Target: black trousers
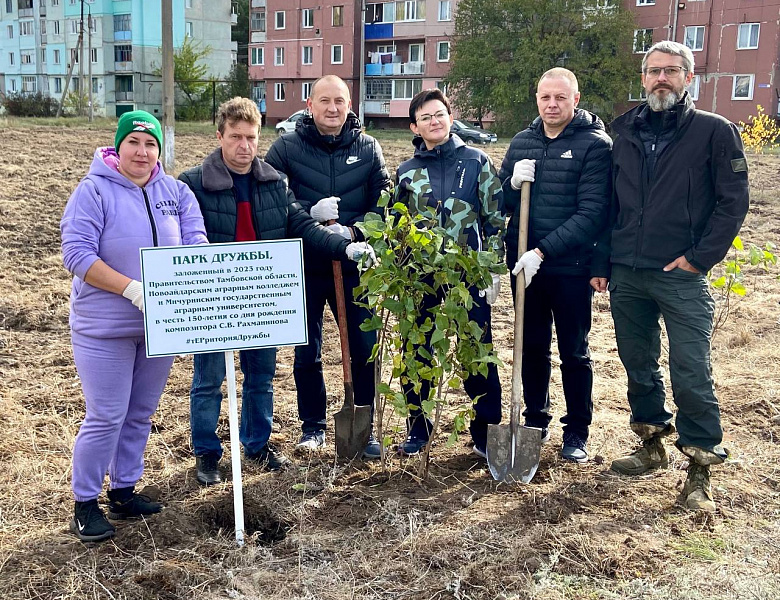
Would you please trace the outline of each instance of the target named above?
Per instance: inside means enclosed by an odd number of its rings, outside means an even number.
[[[551,349],[553,325],[556,331],[561,367],[563,389],[566,405],[566,414],[562,419],[564,434],[575,434],[583,441],[587,441],[589,427],[592,421],[593,406],[592,399],[593,372],[588,345],[588,336],[591,325],[591,304],[593,291],[589,284],[589,276],[545,274],[542,267],[526,290],[524,322],[522,377],[525,405],[523,414],[527,426],[546,428],[551,421],[549,387],[551,372]],[[511,276],[511,286],[514,299],[516,277]]]

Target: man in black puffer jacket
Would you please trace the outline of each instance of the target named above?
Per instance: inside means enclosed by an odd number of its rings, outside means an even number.
[[[200,205],[209,241],[213,243],[250,241],[301,237],[305,246],[332,259],[359,258],[365,244],[352,243],[315,222],[296,201],[287,184],[286,178],[256,156],[260,115],[254,103],[244,98],[235,98],[219,106],[217,137],[221,146],[205,159],[202,165],[182,173],[179,178],[192,189]],[[240,437],[246,458],[255,461],[272,470],[280,469],[291,462],[270,443],[273,409],[273,380],[276,363],[276,348],[261,348],[240,351],[240,365],[244,375]],[[192,443],[196,461],[197,480],[204,485],[217,484],[221,481],[218,465],[223,451],[216,430],[222,399],[221,385],[225,377],[224,352],[195,354],[193,380],[190,394]]]
[[[355,224],[362,221],[368,212],[382,213],[378,201],[383,190],[390,190],[391,183],[380,147],[375,139],[362,133],[359,120],[350,110],[350,92],[343,80],[333,75],[323,77],[314,82],[307,105],[310,114],[299,120],[295,131],[279,138],[270,148],[265,161],[288,176],[294,195],[314,219],[351,241],[363,241],[364,237]],[[326,391],[321,362],[322,326],[325,303],[337,314],[332,265],[330,259],[322,253],[305,249],[306,296],[309,344],[295,348],[294,376],[303,435],[297,447],[305,452],[323,447],[326,422]],[[356,405],[369,405],[374,402],[374,364],[368,363],[376,338],[375,332],[362,332],[359,325],[371,315],[368,310],[355,304],[352,292],[359,282],[359,274],[355,264],[345,263],[343,269],[349,344]],[[364,452],[365,458],[380,458],[379,443],[372,437]]]
[[[523,269],[527,292],[525,304],[522,376],[526,408],[524,414],[526,425],[541,428],[543,441],[549,439],[550,408],[549,389],[551,370],[550,348],[554,320],[561,363],[562,381],[567,410],[564,418],[562,458],[582,463],[588,460],[586,446],[592,415],[592,390],[593,376],[588,343],[591,320],[592,289],[589,284],[592,247],[607,218],[610,194],[610,160],[611,142],[599,117],[576,107],[580,97],[576,76],[567,69],[555,68],[545,72],[538,83],[537,100],[540,117],[513,138],[499,174],[503,185],[506,210],[512,215],[506,239],[507,263],[512,270],[512,290],[514,295],[518,272]],[[528,252],[518,258],[520,188],[523,181],[533,181],[530,209]]]

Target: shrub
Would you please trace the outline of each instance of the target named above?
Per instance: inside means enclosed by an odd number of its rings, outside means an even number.
[[[40,92],[34,93],[14,93],[8,94],[2,99],[2,104],[7,113],[12,116],[33,117],[52,117],[56,115],[58,104],[57,100]]]

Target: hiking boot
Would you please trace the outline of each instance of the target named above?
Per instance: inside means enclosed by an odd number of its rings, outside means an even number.
[[[429,438],[410,434],[405,441],[398,446],[398,454],[401,456],[414,456],[420,454],[425,448],[429,442]]]
[[[196,457],[196,480],[202,485],[208,486],[221,483],[221,477],[218,469],[219,457],[213,454],[208,454]]]
[[[257,463],[263,468],[273,471],[281,470],[292,465],[292,461],[279,451],[274,445],[269,442],[257,453],[251,455],[245,454],[246,459]]]
[[[309,452],[321,449],[325,443],[325,433],[323,429],[311,432],[304,432],[300,440],[296,446],[296,452]]]
[[[362,457],[365,459],[372,460],[381,459],[381,445],[379,441],[371,434],[368,442],[363,452]]]
[[[561,452],[561,457],[566,460],[582,464],[587,462],[589,458],[586,448],[586,442],[576,434],[572,433],[564,433],[563,438],[563,444]]]
[[[688,468],[688,475],[682,491],[680,495],[680,500],[688,509],[696,511],[715,512],[716,507],[712,496],[710,478],[710,469],[709,465],[700,465],[695,462],[691,461]]]
[[[115,528],[106,518],[96,499],[84,502],[75,501],[75,505],[74,516],[70,523],[70,531],[78,537],[83,542],[97,542],[105,540],[115,535]]]
[[[108,517],[115,520],[124,520],[159,513],[163,507],[161,503],[153,501],[149,496],[135,492],[133,487],[119,488],[108,491],[109,506]]]
[[[661,438],[657,436],[655,436],[642,441],[642,446],[629,455],[620,458],[613,461],[611,465],[611,470],[619,474],[632,476],[639,475],[658,468],[668,468],[668,457]]]

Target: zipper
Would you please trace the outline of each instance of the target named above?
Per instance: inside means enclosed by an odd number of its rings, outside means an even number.
[[[335,195],[335,156],[333,152],[330,152],[329,156],[330,162],[330,195],[333,196]]]
[[[144,199],[148,217],[149,218],[152,234],[153,246],[156,247],[158,246],[158,237],[156,225],[153,215],[150,201],[145,190],[145,188],[141,188]]]

